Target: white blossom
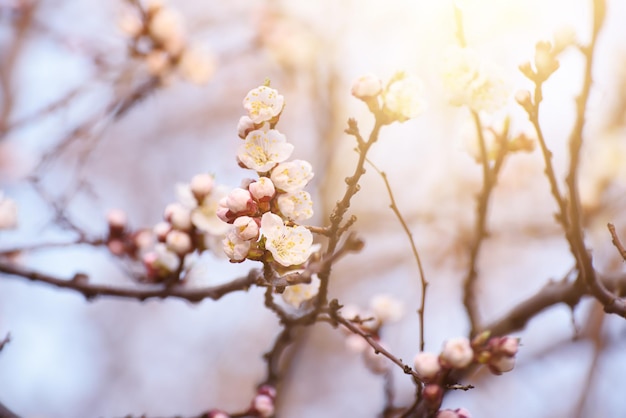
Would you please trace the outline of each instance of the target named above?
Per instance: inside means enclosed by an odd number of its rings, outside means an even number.
[[[254,199],[258,201],[271,199],[275,194],[275,187],[271,179],[267,177],[260,177],[258,180],[252,183],[248,187],[248,189]]]
[[[4,192],[0,191],[0,230],[5,229],[12,229],[17,226],[18,210],[16,202],[14,200],[4,196]]]
[[[365,339],[359,335],[355,334],[351,334],[346,337],[345,343],[346,347],[350,352],[358,354],[362,353],[370,346]]]
[[[415,370],[422,378],[427,379],[431,379],[435,377],[437,373],[441,370],[441,366],[439,362],[439,358],[436,354],[428,352],[421,352],[416,355],[414,362],[414,366]]]
[[[265,247],[272,255],[275,261],[284,266],[299,265],[307,261],[310,254],[313,240],[311,232],[303,226],[290,227],[285,225],[282,219],[269,211],[262,216],[261,223],[261,231],[266,239]]]
[[[387,114],[395,120],[402,122],[416,117],[424,111],[426,106],[425,102],[422,98],[423,92],[423,85],[420,79],[414,76],[409,76],[402,74],[390,84],[383,94],[384,110]]]
[[[216,70],[216,58],[207,50],[195,45],[184,49],[178,64],[178,68],[185,79],[195,84],[206,84],[212,77]]]
[[[248,92],[243,101],[243,107],[249,114],[249,116],[253,122],[257,124],[268,121],[280,114],[284,105],[284,97],[277,92],[279,91],[266,86],[260,86]]]
[[[213,189],[210,194],[206,195],[199,205],[194,208],[191,213],[191,221],[196,228],[204,232],[218,236],[224,235],[230,227],[218,216],[219,204],[220,200],[226,197],[227,190],[221,186]]]
[[[363,358],[367,367],[374,373],[378,374],[382,374],[386,372],[390,367],[390,363],[389,359],[380,353],[376,353],[373,347],[369,346],[363,351]],[[382,347],[386,349],[385,345],[379,341],[379,343]]]
[[[380,94],[382,90],[382,82],[379,78],[374,75],[370,74],[366,74],[356,79],[354,83],[351,90],[352,95],[359,99],[366,100],[374,97]]]
[[[135,37],[139,35],[143,29],[143,24],[140,18],[134,13],[129,12],[125,12],[118,20],[118,26],[121,31],[125,34],[131,37]]]
[[[148,70],[151,75],[158,76],[162,76],[166,71],[169,67],[170,63],[169,58],[166,53],[160,50],[153,50],[146,55],[145,60]]]
[[[149,23],[149,31],[153,38],[162,43],[167,51],[173,54],[178,54],[184,45],[185,39],[185,31],[183,19],[179,12],[173,9],[165,7],[161,7],[156,10]]]
[[[505,82],[500,73],[499,69],[492,64],[486,62],[480,58],[476,52],[468,48],[453,47],[449,50],[444,60],[443,81],[450,103],[456,106],[466,106],[475,111],[493,112],[504,106],[508,98],[509,92]]]
[[[227,234],[223,241],[222,241],[224,253],[233,261],[242,261],[246,258],[248,253],[251,246],[251,241],[242,240],[232,228]]]
[[[351,321],[355,320],[357,317],[364,318],[362,317],[360,308],[356,305],[351,304],[345,305],[344,305],[340,312],[343,317],[348,320]]]
[[[295,308],[299,308],[306,302],[310,300],[317,295],[320,285],[320,281],[317,276],[313,276],[310,283],[304,283],[288,286],[287,286],[282,294],[283,300]]]
[[[311,164],[309,162],[302,160],[294,160],[289,162],[281,163],[272,170],[270,177],[276,188],[286,192],[294,192],[305,187],[308,182],[312,179],[314,175]]]
[[[389,295],[385,294],[379,294],[373,298],[370,305],[375,316],[382,322],[395,322],[402,318],[404,314],[404,307],[403,303]]]
[[[441,360],[447,365],[453,368],[457,368],[461,369],[467,367],[472,362],[474,355],[473,350],[468,339],[463,337],[447,340],[441,353]]]
[[[267,172],[278,163],[282,162],[288,159],[293,151],[294,147],[292,144],[288,143],[285,136],[277,130],[270,128],[268,122],[259,129],[249,132],[245,139],[245,141],[238,149],[237,156],[240,162],[248,168],[260,172]]]
[[[180,264],[180,259],[178,255],[172,251],[168,249],[166,245],[162,243],[157,243],[154,250],[156,255],[156,259],[154,265],[159,269],[164,269],[168,272],[174,272],[179,268]]]
[[[245,240],[257,240],[259,233],[259,227],[256,221],[252,218],[248,216],[242,216],[235,219],[233,223],[235,233],[240,239]]]
[[[292,193],[288,193],[279,195],[277,201],[278,207],[282,215],[293,221],[300,221],[308,219],[313,216],[313,211],[312,207],[313,205],[310,194],[308,192],[300,190]]]

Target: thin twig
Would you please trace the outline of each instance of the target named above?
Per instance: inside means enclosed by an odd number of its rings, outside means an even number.
[[[622,244],[617,234],[615,227],[612,223],[608,223],[607,226],[611,235],[613,244],[619,252],[622,258],[626,261],[626,250]]]
[[[366,332],[360,327],[357,326],[352,322],[346,319],[336,310],[330,309],[328,312],[332,320],[342,325],[351,332],[360,336],[374,349],[377,354],[381,354],[386,357],[403,370],[404,373],[413,376],[414,379],[420,381],[419,375],[408,365],[387,350],[371,335]]]
[[[409,228],[396,203],[393,192],[385,172],[381,171],[371,160],[367,159],[367,161],[381,177],[384,182],[391,202],[390,207],[398,219],[403,229],[409,240],[413,254],[418,266],[422,291],[420,306],[418,310],[420,325],[420,351],[424,351],[425,344],[425,340],[424,336],[425,332],[425,324],[424,317],[427,287],[429,283],[427,282],[421,260],[412,233]]]

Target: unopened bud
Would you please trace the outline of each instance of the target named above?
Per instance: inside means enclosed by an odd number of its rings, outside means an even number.
[[[433,379],[441,369],[438,356],[436,354],[427,352],[421,352],[416,355],[414,362],[414,368],[421,378],[428,380]]]

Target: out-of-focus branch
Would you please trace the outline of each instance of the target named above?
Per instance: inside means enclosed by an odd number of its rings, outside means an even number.
[[[87,276],[79,273],[69,280],[42,273],[24,267],[9,263],[0,262],[0,273],[4,273],[8,277],[17,277],[47,284],[61,288],[73,290],[85,296],[89,300],[102,296],[111,296],[138,300],[142,301],[153,298],[163,299],[168,298],[177,298],[196,303],[206,299],[216,300],[229,293],[241,290],[245,290],[263,279],[262,272],[257,269],[252,269],[247,276],[241,277],[224,284],[205,288],[191,288],[183,286],[155,287],[148,289],[115,287],[90,283]]]
[[[483,172],[483,186],[477,200],[475,234],[470,251],[470,259],[468,271],[464,281],[463,301],[468,317],[470,324],[470,335],[475,335],[478,327],[479,327],[478,302],[475,292],[478,260],[481,247],[484,240],[488,235],[487,228],[488,210],[492,192],[496,185],[498,176],[508,150],[505,140],[508,132],[503,133],[494,164],[490,164],[483,131],[483,126],[479,115],[476,111],[472,111],[472,115],[476,130],[480,147]]]
[[[0,140],[2,137],[1,133],[6,130],[13,106],[14,98],[12,89],[13,85],[12,77],[18,57],[26,39],[26,35],[32,22],[37,2],[26,1],[18,2],[14,26],[14,39],[10,46],[0,58],[0,87],[2,90],[2,101],[0,111]]]
[[[566,179],[569,195],[570,233],[568,234],[571,244],[574,249],[578,267],[581,272],[581,279],[588,287],[595,298],[602,303],[607,313],[614,313],[626,318],[626,300],[619,298],[606,288],[596,275],[593,266],[592,258],[585,245],[584,233],[582,225],[582,215],[578,184],[578,175],[586,116],[586,109],[593,81],[592,76],[593,60],[596,42],[606,14],[606,0],[593,0],[594,15],[592,36],[589,45],[581,48],[585,58],[585,70],[582,90],[576,100],[577,112],[576,120],[570,136],[569,148],[570,152],[569,171]]]
[[[4,404],[0,403],[0,418],[20,418],[19,415],[16,414],[6,407]]]
[[[11,340],[10,334],[8,334],[1,340],[0,341],[0,352],[4,348],[6,344],[8,344]]]

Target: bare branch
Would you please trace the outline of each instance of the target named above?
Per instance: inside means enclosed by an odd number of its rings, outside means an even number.
[[[8,277],[15,277],[24,278],[36,282],[44,283],[61,288],[73,290],[84,295],[88,301],[100,296],[109,296],[132,299],[143,301],[153,298],[163,299],[168,298],[177,298],[196,303],[206,299],[216,300],[231,292],[247,289],[262,279],[261,271],[257,269],[252,269],[247,276],[235,279],[225,284],[202,288],[193,288],[177,285],[167,287],[159,286],[148,289],[115,287],[90,283],[86,275],[80,273],[69,279],[60,278],[9,263],[0,263],[0,273],[4,273]]]

